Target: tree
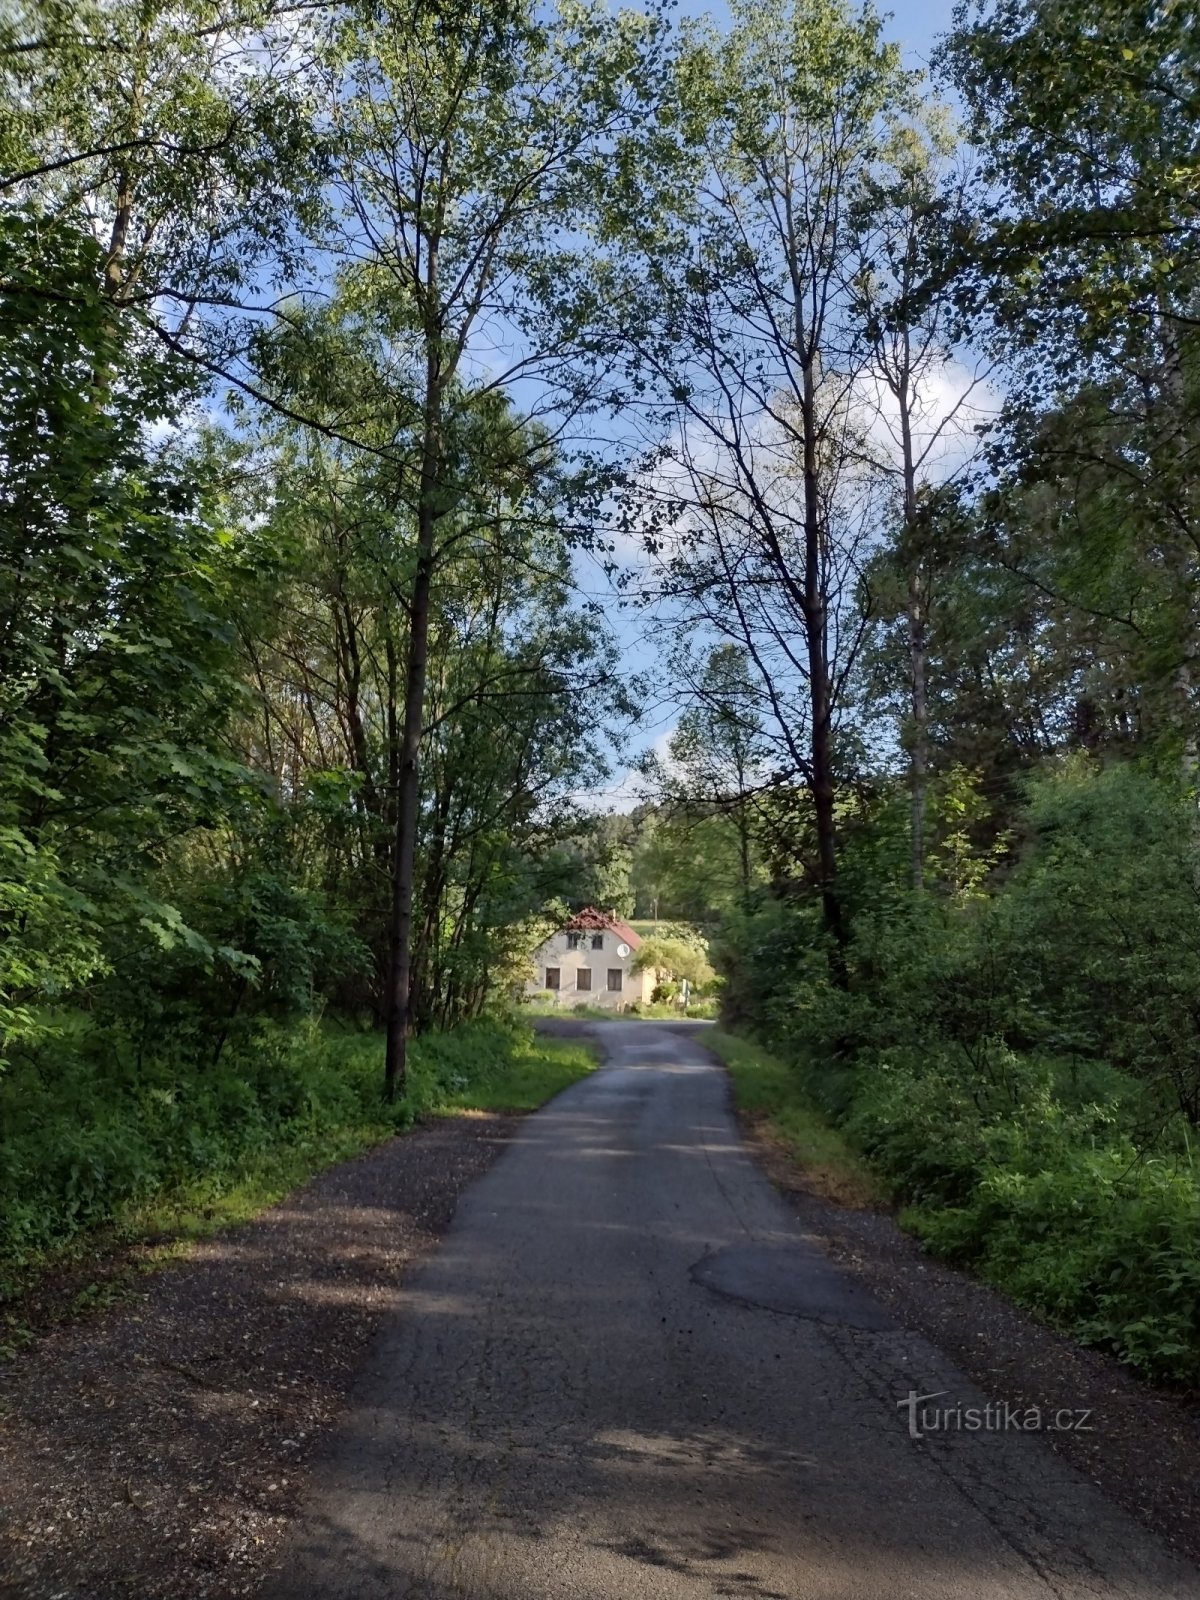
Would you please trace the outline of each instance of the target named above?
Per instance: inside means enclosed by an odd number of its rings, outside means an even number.
[[[701,988],[715,980],[715,973],[702,948],[677,939],[654,938],[643,941],[634,958],[633,970],[637,972],[653,971],[659,981],[685,981],[697,988]]]
[[[543,429],[525,425],[501,392],[477,395],[468,410],[454,387],[445,409],[455,448],[456,503],[441,521],[429,610],[411,942],[410,1014],[416,1026],[446,1025],[476,1011],[493,992],[493,975],[506,962],[507,926],[527,918],[553,890],[526,859],[576,825],[563,799],[603,775],[603,742],[629,707],[606,628],[571,603],[569,492]],[[288,606],[244,640],[258,699],[244,732],[249,754],[293,797],[340,773],[347,779],[336,835],[326,815],[322,872],[375,958],[369,1001],[381,1021],[389,1014],[391,879],[403,744],[403,665],[415,532],[411,503],[395,484],[395,458],[415,410],[406,370],[391,367],[389,343],[345,300],[338,300],[295,340],[291,330],[272,352],[272,383],[280,393],[286,378],[307,393],[311,422],[277,424],[258,440],[267,482],[262,494],[275,538],[292,553]],[[373,451],[331,439],[320,423],[336,415],[354,418],[358,437],[377,446]]]
[[[657,501],[660,515],[639,511],[661,560],[657,589],[683,618],[741,646],[755,669],[787,770],[801,776],[812,797],[815,838],[813,874],[836,961],[846,935],[837,895],[837,733],[849,674],[862,643],[864,624],[859,578],[870,525],[870,489],[862,475],[855,406],[865,353],[847,287],[856,239],[851,218],[880,152],[886,121],[902,107],[910,85],[872,10],[854,14],[838,0],[775,1],[767,6],[738,5],[726,40],[696,36],[685,69],[684,95],[701,173],[687,249],[648,270],[655,302],[663,307],[656,339],[644,338],[639,356],[655,370],[668,398],[657,415],[669,438],[642,501]]]
[[[269,0],[186,0],[186,4],[20,0],[0,19],[0,95],[3,101],[4,192],[10,199],[35,200],[43,214],[71,221],[94,238],[100,250],[98,287],[112,301],[141,308],[143,334],[201,370],[233,376],[246,349],[247,327],[281,313],[269,293],[303,268],[303,234],[321,214],[322,156],[312,123],[305,9]]]
[[[544,862],[544,876],[547,892],[564,900],[573,910],[592,906],[627,916],[634,914],[635,900],[631,877],[636,829],[630,818],[618,812],[595,815],[567,815],[563,822],[563,836]]]
[[[234,635],[238,617],[267,587],[276,558],[256,527],[229,527],[229,454],[200,423],[209,369],[230,346],[237,303],[250,282],[290,270],[298,217],[317,206],[313,139],[286,42],[266,7],[44,4],[10,6],[0,21],[0,140],[6,210],[0,230],[0,356],[5,394],[3,544],[3,731],[7,815],[6,983],[26,1026],[42,1026],[45,1002],[88,992],[95,1003],[101,978],[143,1001],[149,952],[190,963],[196,988],[213,971],[241,991],[259,966],[216,922],[202,932],[186,913],[187,887],[175,869],[204,833],[225,835],[232,818],[259,814],[260,790],[226,743],[242,697]]]
[[[202,441],[173,437],[156,447],[147,432],[185,407],[193,391],[173,361],[148,354],[140,314],[112,306],[102,289],[101,251],[68,220],[49,221],[26,210],[10,210],[0,224],[8,271],[7,292],[0,299],[0,572],[0,757],[5,890],[0,905],[0,992],[5,1043],[38,1026],[34,1007],[48,995],[67,995],[145,948],[188,944],[201,960],[237,962],[236,951],[212,949],[154,889],[153,876],[175,840],[216,820],[252,782],[230,757],[223,738],[240,693],[232,635],[238,590],[253,592],[270,561],[259,538],[233,539],[222,522],[222,466]]]
[[[407,621],[395,847],[386,1091],[393,1098],[403,1087],[412,995],[413,912],[420,797],[420,756],[436,573],[442,552],[462,535],[461,514],[470,486],[491,476],[489,463],[461,452],[457,433],[499,388],[519,382],[540,388],[546,412],[561,430],[603,398],[607,363],[588,322],[590,268],[580,243],[588,226],[599,236],[644,199],[645,151],[653,138],[656,24],[626,13],[613,20],[597,10],[571,9],[547,25],[524,3],[355,11],[347,16],[328,66],[328,101],[335,109],[334,145],[345,281],[387,326],[413,372],[412,450],[394,458],[398,485],[409,507],[414,529],[411,570],[403,600]],[[480,367],[475,354],[489,340],[512,354],[502,373]],[[497,446],[512,470],[521,444],[500,439]]]
[[[929,745],[928,678],[931,593],[938,562],[938,513],[943,500],[930,490],[961,470],[973,452],[963,436],[978,417],[971,398],[987,377],[986,361],[965,368],[954,354],[957,315],[953,280],[946,282],[944,263],[969,225],[969,174],[954,161],[955,141],[944,109],[926,106],[921,116],[895,128],[858,200],[859,260],[852,291],[871,354],[867,378],[883,391],[874,444],[878,469],[894,478],[899,506],[899,533],[890,558],[902,574],[906,631],[909,711],[904,732],[909,761],[912,879],[916,888],[924,886]]]
[[[982,158],[979,219],[953,265],[972,267],[976,303],[995,311],[998,330],[1023,348],[1023,388],[1035,379],[1045,390],[1059,380],[1072,387],[1118,366],[1167,324],[1184,337],[1192,325],[1192,304],[1200,262],[1196,241],[1197,196],[1189,175],[1197,154],[1196,44],[1191,19],[1182,9],[1147,2],[1002,0],[982,15],[963,3],[940,53],[941,64],[968,109],[968,134]]]
[[[712,647],[697,674],[689,675],[692,703],[684,710],[669,741],[666,763],[651,757],[642,769],[654,783],[659,803],[679,826],[687,817],[699,820],[716,815],[729,817],[736,834],[738,859],[738,893],[743,909],[749,906],[754,878],[752,851],[755,803],[766,780],[768,750],[756,690],[745,651],[730,643]],[[685,653],[676,652],[677,667],[684,665]]]
[[[1154,593],[1160,609],[1153,624],[1153,694],[1188,785],[1197,786],[1196,494],[1197,437],[1194,422],[1198,374],[1194,311],[1200,271],[1196,241],[1196,196],[1188,176],[1197,156],[1196,42],[1190,20],[1177,7],[1046,5],[1029,0],[1006,0],[981,19],[960,10],[943,58],[969,110],[971,136],[986,155],[981,176],[989,187],[979,226],[959,256],[969,269],[963,301],[990,316],[995,346],[1007,361],[1010,397],[1004,426],[992,444],[991,470],[1020,486],[1025,507],[1033,510],[1038,477],[1047,485],[1037,512],[1089,547],[1089,559],[1059,568],[1057,599],[1081,618],[1123,617],[1130,608],[1111,593],[1099,601],[1093,575],[1122,573],[1131,597]]]
[[[636,837],[631,853],[630,884],[634,899],[632,914],[658,921],[663,896],[667,889],[667,878],[663,853],[660,847],[658,815],[654,807],[648,804],[641,804],[635,809]]]

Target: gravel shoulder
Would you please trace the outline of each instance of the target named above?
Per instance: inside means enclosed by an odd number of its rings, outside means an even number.
[[[63,1324],[0,1370],[0,1595],[26,1600],[195,1599],[251,1595],[296,1510],[310,1452],[338,1411],[373,1333],[396,1299],[403,1272],[433,1247],[452,1218],[460,1193],[497,1158],[521,1118],[469,1113],[424,1126],[315,1177],[253,1222],[197,1244],[185,1259],[145,1279],[134,1297],[86,1319]]]
[[[919,1333],[954,1360],[990,1399],[1019,1408],[1039,1407],[1044,1415],[1066,1408],[1089,1410],[1088,1431],[1045,1432],[1044,1442],[1112,1499],[1155,1531],[1177,1550],[1200,1564],[1200,1401],[1158,1391],[1140,1382],[1114,1359],[1055,1332],[990,1287],[932,1258],[883,1211],[845,1208],[813,1190],[804,1173],[757,1119],[741,1114],[738,1119],[746,1145],[789,1205],[805,1233],[863,1282],[901,1325]]]

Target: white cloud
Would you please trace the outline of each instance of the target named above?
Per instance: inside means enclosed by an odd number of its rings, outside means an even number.
[[[936,485],[947,482],[969,461],[977,449],[978,428],[998,414],[1003,398],[982,365],[972,369],[956,356],[950,356],[925,370],[917,384],[911,419],[918,483]],[[853,400],[857,420],[882,468],[899,472],[903,462],[900,409],[895,395],[878,371],[867,371],[858,379]]]
[[[722,436],[726,420],[714,414],[710,427],[701,416],[683,419],[664,443],[664,454],[640,476],[630,497],[631,527],[616,538],[617,558],[635,571],[661,564],[678,551],[687,532],[696,526],[696,512],[688,507],[700,488],[709,498],[744,504],[747,471],[784,520],[793,512],[798,521],[800,485],[794,435],[764,407],[738,423],[738,458]],[[979,428],[998,414],[1003,398],[982,363],[973,367],[957,355],[947,354],[939,361],[931,361],[917,383],[910,421],[919,484],[944,484],[967,464],[977,449]],[[898,474],[902,465],[900,412],[896,397],[878,370],[867,369],[850,381],[844,395],[830,401],[836,411],[844,405],[850,431],[864,446],[870,465],[883,474]],[[644,541],[653,526],[653,508],[665,508],[674,498],[681,508],[656,531],[660,554],[648,557]],[[862,495],[862,482],[851,493]]]

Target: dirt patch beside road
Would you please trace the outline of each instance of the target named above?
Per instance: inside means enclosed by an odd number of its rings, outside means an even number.
[[[0,1594],[31,1600],[167,1600],[227,1599],[252,1593],[295,1508],[312,1443],[336,1413],[382,1314],[396,1303],[405,1269],[433,1246],[452,1218],[459,1195],[499,1154],[521,1118],[473,1113],[425,1126],[319,1175],[253,1222],[196,1245],[186,1260],[147,1278],[133,1299],[81,1322],[67,1323],[17,1357],[0,1377]]]

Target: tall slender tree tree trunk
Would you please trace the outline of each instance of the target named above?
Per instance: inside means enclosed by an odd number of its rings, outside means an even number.
[[[739,852],[741,883],[741,898],[743,911],[748,915],[751,907],[751,876],[749,842],[749,832],[743,803],[738,809],[737,820],[739,839]]]
[[[922,591],[920,553],[917,547],[918,518],[915,459],[911,424],[912,396],[907,353],[905,363],[895,390],[899,409],[903,463],[903,512],[907,566],[906,618],[908,642],[911,721],[909,743],[911,834],[911,867],[913,887],[919,891],[925,885],[925,856],[928,758],[927,651],[924,595]]]
[[[925,886],[925,859],[928,765],[927,650],[923,597],[918,573],[914,570],[909,573],[907,593],[907,615],[912,729],[910,755],[911,864],[913,888],[920,890]]]
[[[385,1098],[392,1103],[406,1090],[407,1046],[411,1018],[413,905],[420,803],[420,750],[428,661],[428,640],[442,454],[442,409],[443,381],[438,330],[427,331],[425,398],[418,510],[417,551],[410,605],[410,632],[398,781],[397,819],[393,875],[390,963],[386,1033]]]
[[[824,926],[832,938],[837,955],[836,974],[842,975],[841,952],[845,943],[845,930],[836,883],[837,868],[835,798],[832,740],[832,714],[828,656],[828,618],[822,566],[822,522],[818,476],[818,431],[813,363],[811,356],[805,363],[801,409],[803,439],[804,519],[804,580],[803,601],[809,674],[811,729],[811,785],[815,817],[819,881]]]

